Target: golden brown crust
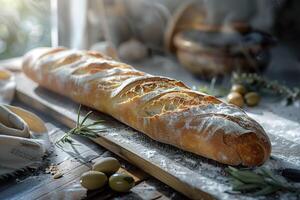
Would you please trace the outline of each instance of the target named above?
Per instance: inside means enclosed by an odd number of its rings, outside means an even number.
[[[26,75],[44,87],[68,97],[79,103],[86,105],[108,114],[128,125],[144,133],[155,140],[176,146],[184,150],[230,165],[236,165],[255,166],[264,163],[270,156],[271,147],[269,139],[261,126],[247,115],[240,109],[232,105],[226,104],[212,96],[191,90],[181,82],[169,78],[153,76],[136,70],[130,66],[113,60],[96,52],[68,50],[63,48],[41,48],[32,51],[24,56],[23,69]]]

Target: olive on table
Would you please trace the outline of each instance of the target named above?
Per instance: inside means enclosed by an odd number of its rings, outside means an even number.
[[[227,99],[228,103],[230,103],[240,107],[243,107],[244,103],[244,101],[243,97],[240,93],[234,92],[232,92],[228,94]]]
[[[81,175],[80,182],[83,187],[89,190],[93,190],[102,188],[107,182],[107,177],[104,173],[96,171],[90,171],[86,172]]]
[[[6,80],[10,78],[11,76],[11,75],[8,71],[2,70],[0,68],[0,80]]]
[[[245,87],[242,85],[238,84],[234,84],[231,89],[231,92],[236,92],[242,95],[243,95],[247,92]]]
[[[260,97],[258,93],[254,92],[250,92],[246,94],[245,97],[245,101],[248,106],[254,106],[258,105],[258,104],[260,101]]]
[[[130,176],[130,175],[119,173],[115,173],[117,174],[113,174],[109,179],[109,185],[111,189],[117,192],[127,192],[133,187],[135,183],[133,177]]]
[[[92,169],[95,171],[104,172],[102,173],[108,174],[112,174],[118,171],[120,167],[120,164],[118,160],[112,157],[107,157],[98,161],[93,165]]]

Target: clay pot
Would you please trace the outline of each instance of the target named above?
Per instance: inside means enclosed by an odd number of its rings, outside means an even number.
[[[188,30],[196,30],[210,32],[234,32],[245,33],[251,30],[249,24],[241,21],[235,21],[229,22],[225,24],[219,24],[207,23],[207,18],[208,12],[205,4],[201,1],[197,2],[190,2],[183,4],[177,9],[169,20],[165,33],[164,38],[164,43],[166,51],[173,53],[175,52],[174,38],[177,33]]]
[[[242,35],[235,32],[230,33],[218,32],[206,32],[193,30],[191,31],[186,31],[179,33],[175,36],[174,41],[177,56],[182,65],[194,74],[199,75],[205,78],[210,78],[214,76],[221,76],[229,74],[233,71],[254,72],[258,72],[264,70],[270,60],[269,46],[262,41],[249,41],[246,35]]]

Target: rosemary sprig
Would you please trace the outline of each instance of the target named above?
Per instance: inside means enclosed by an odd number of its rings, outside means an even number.
[[[289,182],[283,177],[279,175],[275,175],[272,171],[266,168],[262,167],[256,170],[242,169],[238,169],[231,167],[225,169],[228,174],[229,174],[231,178],[232,188],[234,191],[247,192],[253,192],[253,195],[256,196],[267,195],[275,192],[280,190],[283,191],[287,191],[296,193],[300,194],[300,187],[297,187],[293,184]]]
[[[94,138],[98,137],[98,134],[99,132],[104,130],[105,129],[95,127],[101,123],[105,120],[101,120],[95,121],[89,124],[85,124],[85,123],[90,115],[92,114],[92,111],[90,111],[86,114],[82,120],[83,121],[80,121],[81,105],[80,105],[77,113],[77,117],[76,126],[67,132],[57,141],[56,140],[56,144],[65,143],[73,143],[73,141],[70,137],[72,136],[70,135],[79,135],[90,138]]]
[[[267,92],[273,94],[283,96],[286,101],[286,105],[289,105],[300,99],[300,88],[294,87],[295,88],[290,88],[284,85],[279,83],[276,81],[272,81],[265,78],[264,77],[254,73],[234,73],[232,77],[232,82],[235,84],[241,84],[243,85],[248,89],[256,91]]]

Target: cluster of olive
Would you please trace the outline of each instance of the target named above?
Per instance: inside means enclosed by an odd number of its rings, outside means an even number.
[[[84,173],[81,176],[80,182],[83,187],[89,190],[94,190],[102,188],[108,183],[109,187],[113,190],[117,192],[128,192],[134,185],[134,178],[129,175],[121,173],[116,173],[119,169],[120,168],[120,164],[118,160],[114,158],[110,157],[108,157],[100,160],[93,165],[92,170]],[[107,178],[109,175],[109,179]]]
[[[249,106],[255,106],[259,104],[260,98],[259,94],[255,92],[248,92],[244,86],[242,85],[236,84],[234,85],[233,85],[230,92],[227,96],[227,100],[229,104],[230,103],[240,107],[243,107],[245,103]]]

